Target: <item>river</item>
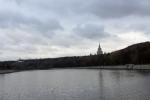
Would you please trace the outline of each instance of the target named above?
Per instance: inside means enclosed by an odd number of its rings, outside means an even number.
[[[1,74],[0,77],[0,100],[149,100],[150,98],[150,72],[148,71],[119,70],[115,70],[85,69],[54,69],[52,70],[41,70],[29,71],[19,72],[7,74]]]

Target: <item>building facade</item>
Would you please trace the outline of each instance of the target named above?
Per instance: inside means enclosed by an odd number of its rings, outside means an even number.
[[[99,44],[97,52],[97,55],[103,54],[103,52],[101,48],[100,44]]]

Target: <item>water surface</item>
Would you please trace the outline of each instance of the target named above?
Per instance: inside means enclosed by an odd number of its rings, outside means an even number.
[[[55,70],[44,70],[30,71],[20,72],[8,74],[1,74],[0,77],[0,100],[149,100],[150,96],[150,72],[137,71],[115,70],[100,70],[78,69],[57,69]]]

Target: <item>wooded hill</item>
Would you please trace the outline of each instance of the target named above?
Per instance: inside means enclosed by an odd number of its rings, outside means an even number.
[[[114,52],[102,54],[103,55],[96,55],[82,56],[66,57],[56,58],[38,59],[34,59],[15,61],[6,61],[0,62],[0,69],[3,70],[13,69],[16,70],[22,70],[39,69],[44,69],[57,68],[74,67],[82,67],[87,66],[91,67],[93,66],[97,66],[106,65],[104,66],[111,65],[116,65],[133,64],[150,64],[150,41],[136,44],[129,46],[128,47]]]

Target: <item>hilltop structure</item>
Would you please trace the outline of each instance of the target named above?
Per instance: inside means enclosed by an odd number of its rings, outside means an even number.
[[[100,43],[97,51],[97,55],[103,54],[103,52],[101,48]]]

